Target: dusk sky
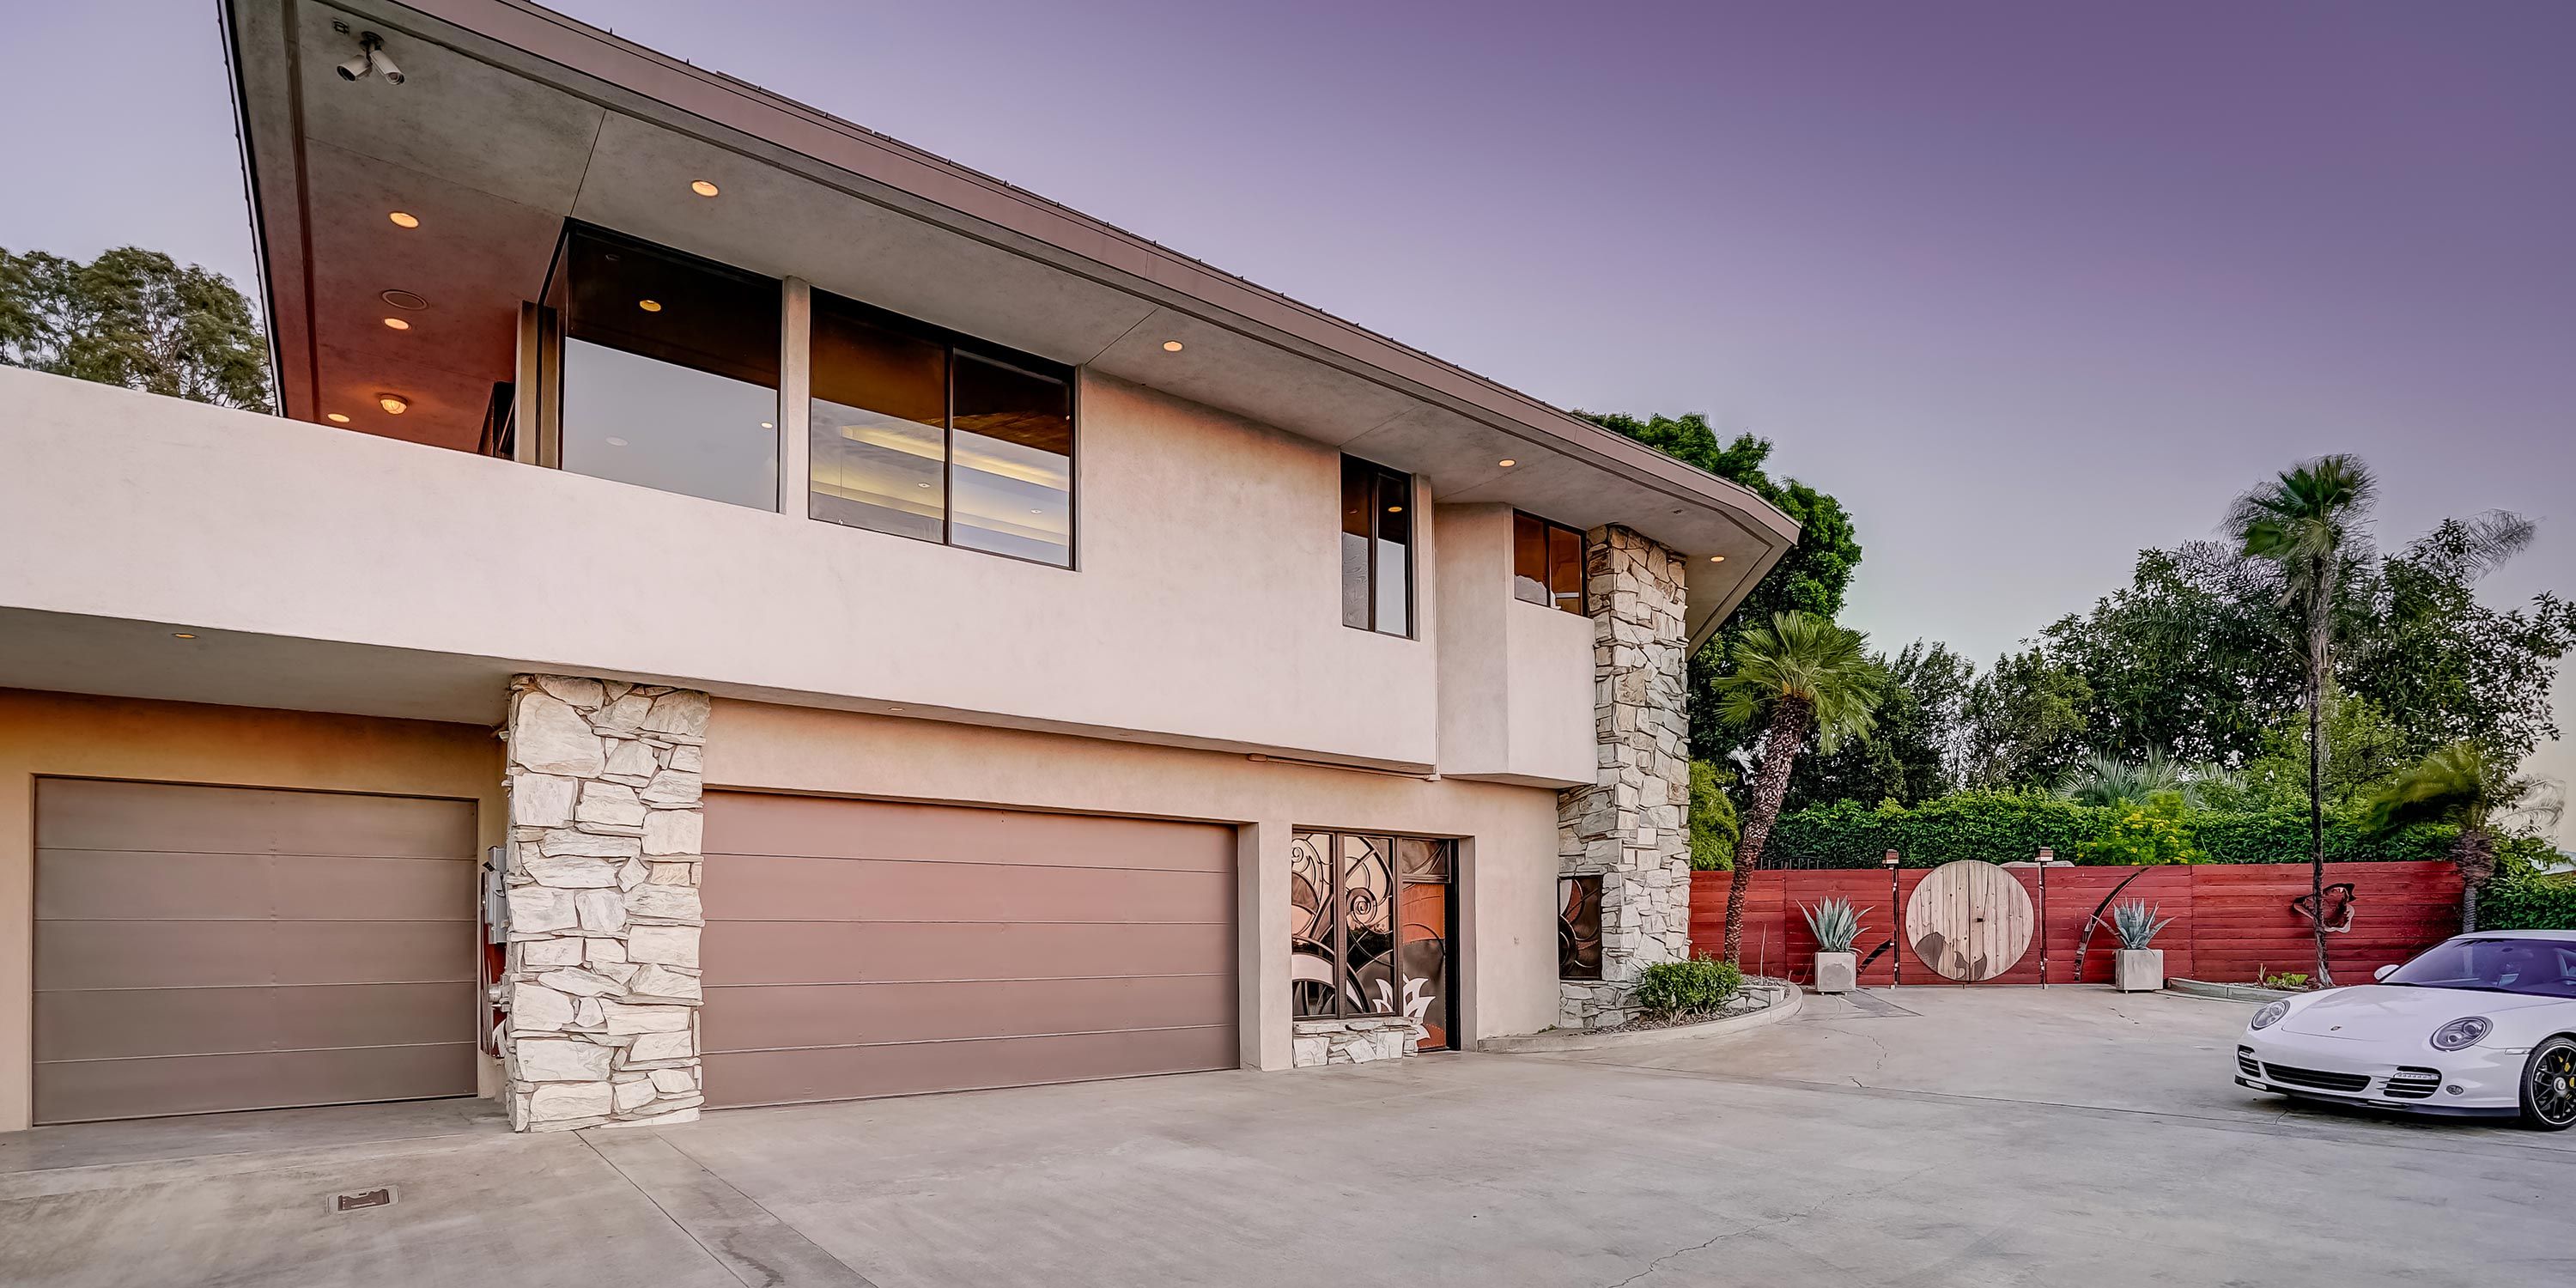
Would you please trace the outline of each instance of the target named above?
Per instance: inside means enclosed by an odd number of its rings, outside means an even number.
[[[2379,536],[2393,546],[2447,515],[2504,507],[2542,520],[2540,545],[2489,583],[2494,604],[2576,580],[2576,74],[2576,3],[1523,5],[1505,4],[854,3],[850,0],[732,0],[722,5],[564,0],[566,12],[992,173],[1565,407],[1706,414],[1777,441],[1773,466],[1842,497],[1868,551],[1846,617],[1886,647],[1944,639],[1979,662],[2122,583],[2137,549],[2208,536],[2232,495],[2300,457],[2359,452],[2385,480]],[[0,246],[81,256],[138,243],[252,283],[252,255],[213,0],[102,0],[13,10],[0,62],[11,174],[0,190]],[[2562,781],[2576,772],[2564,743],[2538,766]],[[2576,687],[2560,685],[2561,723],[2576,725]]]

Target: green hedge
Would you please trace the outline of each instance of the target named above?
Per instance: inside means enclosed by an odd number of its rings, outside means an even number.
[[[2309,849],[2308,819],[2301,809],[2230,813],[2186,809],[2173,802],[2150,809],[2086,806],[2049,796],[1999,792],[1961,792],[1909,808],[1886,804],[1874,808],[1846,800],[1781,816],[1766,847],[1765,866],[1848,868],[1877,867],[1885,850],[1897,850],[1907,867],[1932,867],[1962,858],[2001,862],[2031,859],[2042,846],[2060,858],[2081,863],[2177,862],[2290,863],[2307,861]],[[2325,848],[2330,861],[2445,860],[2457,833],[2450,825],[2415,826],[2382,843],[2373,843],[2357,819],[2328,816]]]
[[[2538,875],[2503,875],[2485,887],[2480,896],[2477,920],[2480,929],[2576,929],[2576,874]]]

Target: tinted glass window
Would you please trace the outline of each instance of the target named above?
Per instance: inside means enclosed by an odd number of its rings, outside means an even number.
[[[2536,939],[2460,939],[2440,944],[2401,966],[2382,982],[2399,985],[2508,992],[2556,997],[2576,997],[2576,943]]]
[[[1556,607],[1580,614],[1585,611],[1584,586],[1585,540],[1583,534],[1565,526],[1552,524],[1549,528],[1549,582],[1552,601]]]
[[[951,541],[955,544],[1063,566],[1070,562],[1072,416],[1070,387],[1067,382],[960,351],[956,356],[951,476],[954,492]]]
[[[1514,518],[1514,597],[1533,603],[1553,606],[1578,614],[1586,612],[1583,582],[1586,541],[1581,531],[1516,511]]]
[[[780,284],[590,230],[578,230],[568,235],[562,267],[561,465],[565,470],[762,509],[776,508]]]
[[[1412,514],[1410,476],[1346,456],[1343,460],[1341,547],[1341,595],[1343,623],[1348,626],[1396,635],[1410,635]]]
[[[942,540],[947,498],[946,441],[949,353],[945,345],[878,324],[857,310],[819,292],[814,295],[812,391],[809,427],[809,515],[814,518],[930,541]]]

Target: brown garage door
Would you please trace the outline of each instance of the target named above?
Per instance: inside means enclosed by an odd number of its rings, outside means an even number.
[[[475,805],[465,801],[47,778],[36,785],[34,1120],[46,1123],[475,1094]]]
[[[772,1104],[1237,1067],[1233,830],[1220,826],[970,808],[712,792],[706,797],[703,1043],[710,1104]]]

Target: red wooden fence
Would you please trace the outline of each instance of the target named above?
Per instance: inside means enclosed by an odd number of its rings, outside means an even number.
[[[2021,959],[1990,984],[2039,984],[2074,982],[2084,924],[2114,887],[2137,873],[2117,901],[2142,900],[2174,920],[2157,938],[2168,976],[2227,982],[2252,982],[2259,972],[2313,973],[2311,931],[2289,902],[2310,890],[2309,869],[2301,864],[2212,864],[2206,865],[2048,867],[2026,867],[2007,868],[2029,893],[2042,927]],[[1876,868],[1765,871],[1753,874],[1747,893],[1742,960],[1746,969],[1811,981],[1815,944],[1801,909],[1839,895],[1865,910],[1858,951],[1864,956],[1896,936],[1905,900],[1931,869],[1897,869]],[[2327,864],[2326,882],[2352,882],[2358,903],[2351,931],[2329,935],[2329,960],[2339,984],[2366,982],[2375,966],[2398,962],[2458,931],[2462,884],[2456,869],[2443,861]],[[1690,926],[1694,951],[1713,954],[1722,947],[1724,910],[1731,872],[1693,872]],[[1900,943],[1861,971],[1863,985],[1908,984],[1950,984]],[[2107,923],[2094,932],[2084,966],[2084,982],[2110,982],[2117,937]]]

